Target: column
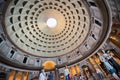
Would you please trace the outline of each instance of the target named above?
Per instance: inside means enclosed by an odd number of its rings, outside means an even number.
[[[83,73],[82,67],[80,62],[79,65],[78,65],[80,69],[80,74],[84,74]]]
[[[16,77],[18,72],[17,70],[14,76],[14,79],[12,80],[16,80]]]
[[[59,71],[56,67],[54,71],[55,75],[55,79],[53,80],[58,80],[59,78]]]
[[[80,74],[80,69],[78,65],[79,64],[76,64],[75,68],[78,75]]]
[[[10,72],[8,80],[14,80],[15,74],[16,76],[16,71],[12,70],[10,71],[12,72]]]
[[[22,72],[17,72],[15,80],[21,80],[22,78]]]
[[[21,80],[24,80],[24,76],[25,72],[22,72],[22,76]]]
[[[29,73],[28,72],[24,72],[22,80],[28,80]]]

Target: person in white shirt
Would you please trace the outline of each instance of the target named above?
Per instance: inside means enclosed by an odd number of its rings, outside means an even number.
[[[66,79],[66,80],[70,80],[69,74],[71,73],[69,71],[66,65],[64,72]]]
[[[46,74],[44,70],[45,69],[42,69],[40,75],[39,76],[39,80],[48,80],[46,78]]]

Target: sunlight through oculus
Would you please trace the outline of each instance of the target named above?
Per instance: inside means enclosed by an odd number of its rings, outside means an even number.
[[[48,24],[46,25],[50,28],[55,28],[57,26],[57,22],[55,18],[49,18],[46,23]]]

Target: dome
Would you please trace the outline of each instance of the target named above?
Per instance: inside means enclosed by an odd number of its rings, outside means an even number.
[[[76,62],[84,60],[88,58],[97,52],[105,42],[109,36],[109,34],[111,30],[111,16],[110,12],[109,7],[105,1],[95,2],[97,1],[86,0],[88,1],[78,0],[73,1],[71,0],[64,0],[66,1],[60,0],[10,0],[12,1],[7,1],[4,8],[1,26],[1,32],[4,40],[3,41],[3,45],[0,49],[3,55],[3,62],[5,61],[4,58],[5,59],[17,65],[13,65],[7,62],[8,65],[20,67],[21,65],[25,66],[24,68],[34,69],[38,69],[47,61],[52,61],[56,64],[55,67],[62,67],[67,64],[68,65],[76,63]]]
[[[40,1],[36,0],[23,1],[25,0],[18,0],[14,1],[14,0],[9,3],[9,4],[5,14],[5,29],[8,36],[10,40],[17,48],[26,53],[31,54],[37,56],[47,57],[51,57],[63,55],[69,53],[73,50],[81,46],[88,34],[90,29],[90,19],[89,10],[86,8],[85,3],[84,3],[81,1],[77,1],[77,0],[73,2],[69,1],[65,1],[53,0],[49,1],[43,0]],[[50,28],[53,26],[55,28]],[[53,22],[53,23],[50,22],[54,21]]]

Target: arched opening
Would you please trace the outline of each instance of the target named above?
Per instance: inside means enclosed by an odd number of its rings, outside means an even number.
[[[52,61],[47,61],[43,63],[43,66],[45,70],[50,70],[55,68],[56,63]]]

